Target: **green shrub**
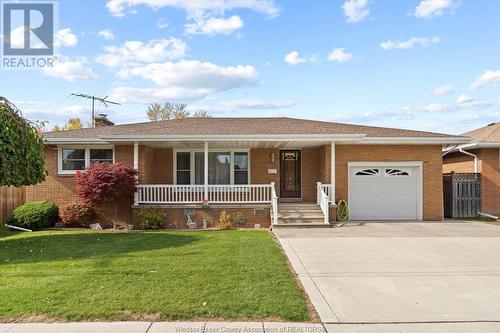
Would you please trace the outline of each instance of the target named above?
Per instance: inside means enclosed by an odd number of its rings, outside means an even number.
[[[92,222],[95,217],[95,213],[93,209],[87,206],[80,203],[72,203],[61,207],[59,214],[62,222],[67,226],[78,226],[87,227]]]
[[[166,220],[167,215],[163,209],[154,207],[148,208],[140,208],[137,213],[137,220],[139,228],[145,230],[157,230],[162,228]]]
[[[233,221],[231,216],[226,211],[222,211],[219,218],[218,223],[218,228],[223,230],[227,230],[232,228],[233,226]]]
[[[34,230],[51,227],[58,221],[58,208],[53,202],[29,202],[15,209],[7,218],[7,224]]]

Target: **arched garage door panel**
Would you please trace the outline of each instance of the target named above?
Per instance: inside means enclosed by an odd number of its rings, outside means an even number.
[[[349,172],[349,194],[350,220],[415,220],[419,219],[419,209],[421,204],[419,198],[419,184],[421,177],[420,167],[410,166],[385,165],[381,166],[374,165],[372,166],[351,166]]]

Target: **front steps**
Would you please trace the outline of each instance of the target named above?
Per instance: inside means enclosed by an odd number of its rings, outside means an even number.
[[[275,227],[310,227],[325,228],[332,226],[324,223],[324,216],[319,206],[312,203],[278,203],[278,224],[272,226]]]

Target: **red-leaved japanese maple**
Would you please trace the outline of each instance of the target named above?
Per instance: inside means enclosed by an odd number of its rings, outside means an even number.
[[[114,203],[115,209],[115,222],[117,215],[117,202],[133,198],[137,183],[136,179],[137,171],[132,167],[122,163],[93,163],[87,170],[76,172],[75,177],[76,182],[75,191],[82,204],[89,206],[94,206],[98,204],[109,202]]]

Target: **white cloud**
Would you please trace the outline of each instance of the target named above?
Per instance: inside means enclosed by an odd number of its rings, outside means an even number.
[[[344,62],[351,60],[353,56],[351,53],[347,52],[342,48],[336,48],[330,52],[327,58],[327,59],[331,61]]]
[[[500,85],[500,70],[496,70],[498,71],[487,71],[482,74],[475,79],[475,80],[470,86],[471,89],[476,89],[484,86],[493,85]]]
[[[380,43],[380,47],[385,50],[398,49],[410,49],[417,45],[424,47],[428,46],[432,44],[440,43],[440,37],[434,37],[430,38],[426,37],[413,37],[405,41],[398,40],[396,41],[387,41]]]
[[[120,86],[115,88],[109,93],[110,99],[123,103],[144,104],[149,104],[157,102],[164,102],[169,101],[180,102],[200,99],[209,95],[212,91],[201,89],[193,89],[174,87],[139,88],[123,86]]]
[[[434,89],[432,92],[433,95],[440,96],[448,95],[454,91],[453,86],[449,85],[444,85]]]
[[[167,39],[153,40],[145,43],[141,41],[126,41],[122,46],[109,46],[104,48],[106,53],[98,56],[96,59],[97,62],[109,67],[123,67],[135,65],[139,65],[145,63],[155,62],[174,59],[182,57],[185,55],[187,47],[184,41],[176,38],[171,38]]]
[[[227,111],[242,110],[266,110],[288,108],[294,106],[296,103],[293,101],[277,101],[269,100],[247,99],[241,100],[236,100],[221,102],[219,105],[218,109],[222,109]]]
[[[457,105],[458,104],[462,104],[469,103],[473,101],[473,98],[472,98],[465,94],[461,94],[463,95],[458,96],[456,100]]]
[[[41,70],[44,75],[63,79],[68,81],[73,82],[77,80],[90,80],[97,79],[97,75],[93,72],[91,68],[87,66],[88,62],[86,58],[82,57],[80,58],[72,59],[65,57],[59,57],[54,63],[53,67],[45,67]]]
[[[452,105],[437,103],[432,103],[425,106],[423,107],[424,111],[429,112],[442,112],[446,111],[451,110],[453,106]]]
[[[258,81],[259,75],[255,68],[249,65],[240,65],[224,67],[207,62],[203,62],[192,60],[182,60],[178,62],[152,63],[145,66],[126,69],[121,70],[118,74],[119,77],[124,78],[140,77],[146,80],[156,83],[159,87],[150,88],[118,87],[112,90],[110,96],[122,102],[139,103],[148,103],[158,101],[165,101],[172,100],[176,101],[200,99],[216,92],[225,91],[248,85],[254,84]]]
[[[164,18],[159,18],[157,21],[157,26],[159,29],[163,29],[168,27],[169,25],[168,21]]]
[[[415,9],[414,15],[419,18],[426,18],[426,19],[439,16],[443,14],[446,10],[450,10],[458,7],[462,2],[458,0],[422,0]]]
[[[368,4],[368,0],[346,0],[342,6],[342,8],[346,17],[347,22],[352,23],[356,23],[361,21],[365,19],[369,14]]]
[[[207,19],[203,18],[197,19],[192,23],[186,24],[185,27],[186,33],[190,35],[200,34],[212,36],[220,34],[226,35],[238,30],[242,28],[244,24],[239,16],[234,15],[228,18],[209,18]]]
[[[115,37],[113,33],[110,29],[106,29],[99,31],[98,36],[106,40],[114,40]]]
[[[296,65],[307,62],[307,59],[303,58],[299,55],[298,51],[292,51],[285,56],[284,59],[285,62],[291,65]]]
[[[54,36],[54,46],[57,47],[71,47],[75,46],[78,42],[78,40],[77,36],[73,33],[72,32],[70,28],[65,28],[57,31]]]
[[[141,5],[145,5],[155,10],[166,7],[171,7],[185,10],[190,17],[208,14],[222,16],[225,11],[236,9],[246,9],[255,11],[264,14],[270,18],[276,17],[279,13],[279,9],[272,0],[186,0],[108,0],[106,7],[113,16],[124,16],[127,9]]]
[[[83,115],[89,112],[89,107],[81,105],[55,105],[54,103],[42,101],[21,100],[17,100],[13,102],[22,112],[26,116],[31,119],[32,115],[51,115],[68,117],[77,116]]]
[[[182,60],[178,62],[153,63],[145,66],[121,70],[118,75],[122,78],[137,77],[141,77],[162,86],[170,86],[199,89],[206,88],[213,91],[220,91],[254,83],[258,80],[259,75],[253,66],[247,65],[240,65],[224,67],[216,65],[212,63],[193,60]]]

